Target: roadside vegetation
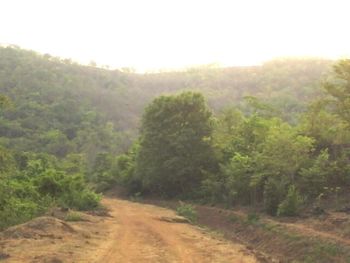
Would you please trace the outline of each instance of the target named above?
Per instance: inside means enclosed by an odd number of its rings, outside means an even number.
[[[180,202],[176,209],[177,214],[186,218],[192,223],[196,223],[198,218],[197,212],[196,211],[194,207],[190,204],[186,204],[182,202]]]
[[[22,223],[35,217],[44,214],[50,207],[57,206],[65,208],[73,208],[79,210],[89,210],[97,208],[99,205],[100,195],[94,193],[88,185],[83,175],[77,172],[70,172],[53,157],[45,154],[23,153],[12,153],[2,147],[1,154],[2,170],[0,176],[0,230],[15,224]],[[70,168],[75,166],[70,162]]]
[[[323,83],[324,93],[309,104],[308,110],[297,116],[298,123],[290,123],[283,120],[273,106],[250,96],[245,98],[247,112],[235,107],[225,108],[220,114],[214,115],[200,93],[187,92],[176,95],[162,96],[155,99],[145,110],[140,131],[140,135],[128,153],[118,156],[114,172],[116,181],[124,185],[132,192],[156,195],[163,197],[197,200],[203,202],[225,204],[229,207],[236,205],[243,205],[258,208],[273,216],[298,216],[306,205],[313,204],[315,212],[322,211],[323,199],[335,200],[335,208],[340,209],[348,203],[339,203],[340,196],[347,193],[350,186],[349,168],[349,149],[350,102],[350,60],[343,60],[334,66],[334,73]]]

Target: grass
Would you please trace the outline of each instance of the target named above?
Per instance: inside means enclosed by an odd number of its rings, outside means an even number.
[[[65,221],[75,222],[78,221],[82,221],[82,217],[80,213],[73,211],[69,211],[65,217]]]
[[[198,218],[198,217],[197,213],[192,205],[183,203],[184,202],[180,202],[179,206],[176,209],[177,214],[186,218],[192,223],[196,223]]]
[[[305,235],[291,231],[282,226],[277,223],[263,221],[258,214],[250,213],[245,217],[241,217],[234,214],[229,214],[228,219],[231,223],[243,226],[246,225],[250,225],[254,227],[255,231],[262,230],[266,233],[261,235],[269,240],[275,240],[271,246],[275,246],[276,238],[280,242],[282,250],[286,249],[290,251],[295,251],[294,255],[288,255],[290,262],[304,262],[308,263],[315,262],[325,263],[332,262],[350,262],[350,252],[349,248],[337,243]],[[267,245],[265,253],[269,253],[269,249]]]
[[[248,214],[247,215],[247,219],[246,217],[245,223],[253,225],[258,225],[260,220],[260,216],[258,214],[254,213],[250,213]]]
[[[315,241],[313,245],[311,247],[308,255],[304,257],[303,262],[311,263],[312,262],[336,262],[340,259],[345,259],[340,261],[341,262],[350,262],[350,258],[349,251],[347,251],[341,246],[337,244],[328,242],[319,241]]]

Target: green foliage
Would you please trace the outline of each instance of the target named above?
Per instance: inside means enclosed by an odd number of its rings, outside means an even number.
[[[283,123],[275,126],[271,126],[265,141],[262,145],[262,151],[258,158],[258,161],[262,167],[268,174],[286,177],[289,182],[294,183],[296,179],[297,174],[301,167],[303,167],[308,164],[313,148],[314,140],[306,136],[299,135],[290,125]]]
[[[228,164],[222,167],[222,172],[224,176],[224,188],[225,198],[226,204],[231,205],[238,201],[242,203],[249,204],[251,191],[250,186],[251,179],[254,171],[252,168],[253,167],[252,160],[249,156],[244,156],[238,153],[236,153],[232,158]]]
[[[21,157],[18,155],[9,159],[13,161],[14,166],[10,169],[11,173],[0,179],[0,230],[11,225],[21,223],[44,213],[50,206],[58,204],[64,207],[85,210],[97,208],[99,205],[100,196],[90,190],[82,174],[68,174],[58,166],[56,158],[45,154],[26,154],[22,153]]]
[[[349,139],[350,134],[347,130],[347,125],[337,114],[333,112],[333,107],[329,99],[321,99],[315,101],[309,105],[308,111],[304,113],[301,119],[300,125],[300,129],[302,133],[306,135],[315,139],[316,143],[315,145],[317,149],[322,149],[331,148],[335,145],[341,145],[346,143]]]
[[[162,96],[156,99],[146,108],[142,123],[140,145],[139,151],[136,160],[136,176],[141,181],[143,191],[150,192],[160,195],[167,196],[173,196],[180,195],[185,196],[193,193],[193,189],[198,188],[205,175],[205,171],[212,171],[216,169],[216,165],[211,144],[211,137],[213,126],[210,111],[206,105],[202,94],[188,92],[175,96]]]
[[[137,193],[142,191],[141,181],[135,173],[136,159],[139,149],[139,143],[136,141],[131,148],[128,153],[117,156],[117,157],[112,168],[112,173],[117,183],[123,185],[128,189],[130,193]]]
[[[264,208],[267,213],[271,215],[276,215],[277,211],[279,205],[282,200],[285,193],[285,187],[284,182],[279,181],[279,178],[270,177],[266,182],[264,188]]]
[[[338,62],[334,67],[334,78],[326,82],[324,86],[329,95],[333,98],[335,106],[336,112],[343,120],[347,122],[348,126],[350,123],[350,59],[343,59]]]
[[[16,179],[7,178],[0,180],[0,230],[8,226],[21,223],[31,219],[36,216],[42,214],[48,207],[52,201],[48,196],[42,196],[37,192],[35,187],[28,181],[24,181]]]
[[[290,185],[292,186],[289,186],[288,192],[286,197],[280,205],[279,203],[277,214],[279,216],[295,216],[299,214],[300,208],[303,202],[303,199],[294,185]]]
[[[70,176],[63,179],[62,184],[63,188],[65,189],[61,195],[58,200],[61,206],[72,208],[80,210],[87,210],[96,209],[99,205],[100,200],[101,196],[95,193],[88,188],[85,183],[83,177],[79,175],[75,176]]]
[[[213,204],[217,202],[222,202],[225,200],[226,196],[223,195],[224,191],[224,183],[223,185],[224,178],[220,175],[222,174],[207,174],[205,179],[202,181],[200,189],[200,196],[203,202],[208,202],[212,204]],[[227,205],[228,203],[226,199]]]
[[[0,214],[0,229],[3,229],[11,225],[18,224],[22,223],[31,219],[41,214],[43,209],[35,202],[31,200],[11,197],[6,201],[6,204],[1,207]]]
[[[303,168],[300,172],[300,189],[306,194],[310,197],[314,198],[321,194],[323,190],[328,184],[330,179],[335,171],[334,170],[334,163],[329,160],[330,156],[329,155],[328,150],[323,150],[314,160],[312,166],[307,168]]]
[[[95,189],[99,192],[102,192],[107,190],[111,187],[116,183],[116,179],[113,174],[112,172],[112,168],[115,157],[108,153],[100,153],[96,155],[96,156],[94,164],[91,169],[89,178],[92,181],[97,185]]]
[[[221,173],[209,181],[205,181],[207,188],[220,190],[221,199],[230,206],[234,203],[253,205],[259,203],[259,200],[263,199],[265,209],[269,214],[276,215],[278,206],[283,199],[286,193],[286,185],[293,183],[300,182],[306,178],[300,179],[310,167],[313,162],[313,158],[315,140],[307,136],[300,134],[298,129],[269,114],[262,114],[256,110],[249,116],[244,116],[236,110],[225,111],[220,117],[214,136],[217,154],[220,158]],[[260,106],[258,101],[254,99],[254,105],[261,110],[267,108]]]
[[[180,202],[179,206],[176,209],[177,214],[186,218],[192,223],[196,223],[198,218],[198,217],[197,213],[195,209],[192,205],[183,203],[184,202]]]
[[[10,107],[13,106],[12,102],[7,96],[0,94],[0,109],[2,110]]]

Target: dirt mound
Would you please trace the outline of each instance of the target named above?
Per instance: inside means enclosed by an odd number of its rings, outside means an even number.
[[[0,234],[0,238],[7,238],[16,239],[20,238],[35,239],[45,237],[55,238],[59,238],[64,235],[69,234],[76,233],[76,230],[72,226],[65,222],[59,219],[52,217],[40,217],[31,221],[17,226],[11,227],[1,233]]]

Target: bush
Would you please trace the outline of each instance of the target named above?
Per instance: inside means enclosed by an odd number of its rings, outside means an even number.
[[[48,170],[43,173],[39,178],[35,180],[37,186],[40,194],[45,195],[49,195],[55,200],[62,206],[67,208],[71,208],[79,210],[87,210],[94,209],[98,207],[101,196],[89,189],[85,181],[83,176],[81,174],[73,175],[68,175],[63,172],[58,171],[54,171]]]
[[[37,216],[41,213],[41,207],[36,203],[30,200],[25,200],[12,197],[14,198],[10,198],[2,208],[0,212],[0,230],[12,225],[23,223]]]
[[[284,191],[284,187],[281,182],[280,182],[274,178],[269,178],[266,182],[264,189],[264,208],[267,213],[271,215],[275,216],[277,212],[278,206],[280,204]]]
[[[300,207],[303,202],[303,200],[299,193],[296,189],[294,185],[291,185],[288,190],[288,193],[284,201],[278,206],[278,210],[277,215],[280,216],[295,216],[299,214]]]
[[[184,202],[180,202],[180,204],[176,209],[177,214],[186,218],[192,223],[194,223],[196,222],[198,218],[197,213],[192,205],[183,203]]]
[[[37,187],[38,192],[42,195],[49,195],[53,197],[56,197],[60,195],[64,190],[61,182],[63,178],[65,175],[61,172],[52,169],[48,169],[50,170],[47,170],[35,179],[35,184]]]
[[[22,223],[42,214],[45,212],[52,202],[51,198],[47,196],[40,196],[31,183],[27,181],[23,180],[5,179],[0,181],[0,230],[13,225]]]
[[[101,201],[101,196],[87,189],[82,190],[84,191],[75,191],[69,192],[62,196],[59,201],[60,205],[64,207],[77,209],[78,210],[87,210],[96,209],[99,205],[100,199]]]

